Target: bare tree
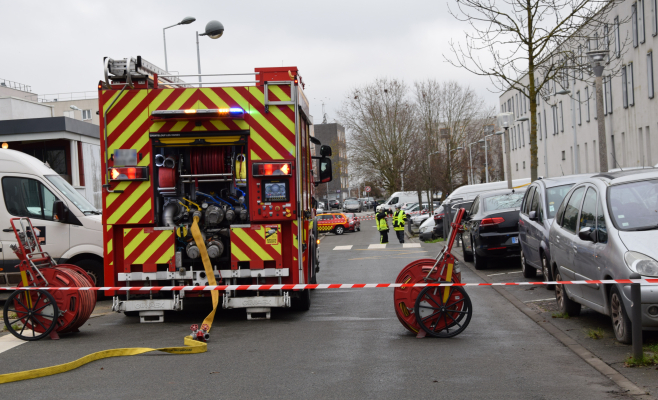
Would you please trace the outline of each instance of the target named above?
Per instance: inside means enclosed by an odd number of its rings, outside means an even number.
[[[417,137],[416,107],[409,97],[409,89],[404,82],[394,79],[381,78],[372,83],[351,90],[338,114],[341,122],[348,130],[348,150],[351,170],[358,176],[381,182],[383,187],[390,193],[399,190],[402,186],[402,172],[412,167],[414,160],[412,155]]]
[[[459,0],[457,4],[458,10],[449,11],[455,18],[470,24],[473,32],[466,34],[466,46],[451,41],[451,48],[454,58],[444,57],[452,64],[482,76],[488,76],[499,91],[516,90],[530,102],[530,128],[531,180],[537,180],[537,101],[539,93],[548,91],[550,83],[561,84],[569,70],[574,71],[588,67],[583,51],[592,50],[588,39],[596,32],[601,32],[605,47],[610,45],[610,32],[607,26],[609,13],[621,0]],[[618,43],[619,49],[623,47],[623,43]]]

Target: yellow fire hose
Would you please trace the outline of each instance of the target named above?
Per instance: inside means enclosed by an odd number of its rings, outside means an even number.
[[[154,348],[122,348],[99,351],[70,362],[54,366],[0,375],[0,384],[48,376],[70,371],[91,362],[105,358],[137,355],[155,351],[159,351],[174,354],[193,354],[202,353],[207,351],[207,343],[193,340],[191,336],[184,336],[184,346],[176,347]],[[210,262],[205,245],[198,226],[199,217],[194,215],[193,224],[191,230],[195,241],[202,257],[204,268],[210,285],[216,285],[215,277]],[[211,328],[217,308],[219,295],[217,291],[211,291],[213,309],[211,313],[202,322]]]

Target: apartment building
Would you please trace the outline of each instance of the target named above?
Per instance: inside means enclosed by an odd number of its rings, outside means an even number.
[[[607,16],[608,22],[596,28],[588,42],[575,44],[583,49],[596,47],[608,50],[608,59],[603,74],[604,116],[597,116],[594,77],[588,69],[574,68],[559,79],[551,81],[542,96],[538,96],[537,117],[538,175],[548,177],[573,174],[577,170],[581,173],[599,172],[599,154],[597,117],[605,120],[608,168],[653,166],[658,163],[658,101],[655,97],[656,61],[654,49],[658,50],[658,11],[657,0],[627,0],[618,4]],[[509,90],[500,96],[500,112],[512,112],[517,120],[504,138],[510,141],[512,174],[513,179],[530,176],[530,104],[526,96],[515,90]],[[557,93],[566,90],[571,93],[562,95]],[[574,146],[574,124],[577,141]],[[529,121],[517,121],[526,117]]]

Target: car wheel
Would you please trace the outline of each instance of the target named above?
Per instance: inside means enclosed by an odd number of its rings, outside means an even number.
[[[342,235],[344,232],[344,227],[342,226],[337,226],[335,229],[335,234],[338,235]]]
[[[540,253],[541,262],[542,266],[542,271],[544,278],[544,282],[546,282],[553,281],[553,277],[551,273],[550,269],[548,265],[548,262],[544,253]],[[546,285],[547,290],[553,290],[555,289],[555,285]]]
[[[533,267],[528,265],[522,248],[521,247],[520,256],[521,265],[523,276],[526,278],[532,278],[536,276],[537,272],[537,270]]]
[[[558,284],[555,288],[555,295],[559,312],[566,314],[570,316],[579,316],[581,309],[581,304],[575,302],[569,299],[568,295],[565,290],[564,285]],[[556,281],[562,281],[561,273],[557,272],[556,275]]]
[[[472,262],[473,260],[473,255],[472,253],[468,253],[466,250],[465,244],[463,239],[461,240],[462,244],[462,249],[464,260],[465,261]]]
[[[487,268],[488,261],[486,257],[480,256],[478,256],[476,251],[475,248],[476,247],[472,237],[471,239],[471,246],[473,250],[473,258],[474,266],[476,270],[482,270]]]
[[[610,291],[610,307],[612,324],[616,339],[621,343],[626,344],[630,344],[632,341],[632,328],[631,321],[625,310],[622,299],[616,286],[613,286]]]

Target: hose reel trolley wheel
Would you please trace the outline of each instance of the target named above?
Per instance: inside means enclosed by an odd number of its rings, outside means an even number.
[[[421,328],[429,335],[433,337],[448,338],[453,337],[459,334],[467,327],[470,322],[472,314],[472,306],[470,298],[462,287],[451,286],[453,287],[425,287],[420,293],[415,303],[414,309],[417,322]],[[443,300],[447,297],[447,301]]]
[[[404,327],[411,332],[415,334],[419,332],[421,328],[416,319],[414,306],[422,288],[418,287],[394,288],[394,302],[396,315]],[[431,258],[426,258],[413,261],[403,268],[396,279],[396,283],[404,283],[409,284],[424,283],[430,269],[435,265],[437,261]],[[442,267],[447,262],[454,264],[454,257],[446,255],[446,258],[437,267],[430,277],[433,280],[445,280],[447,269]],[[454,272],[450,281],[460,283],[460,274]]]
[[[47,336],[55,329],[59,312],[59,309],[53,296],[48,292],[44,290],[36,290],[34,291],[14,291],[5,302],[3,310],[3,317],[5,325],[11,334],[20,339],[28,341],[35,341]]]

